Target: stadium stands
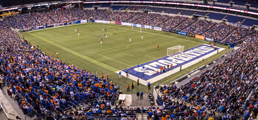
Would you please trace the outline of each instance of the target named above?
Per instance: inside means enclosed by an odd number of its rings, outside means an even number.
[[[0,56],[0,77],[7,81],[9,86],[8,95],[13,96],[24,113],[30,116],[35,115],[42,117],[50,115],[58,119],[62,118],[67,119],[94,119],[98,117],[104,118],[106,116],[111,119],[119,119],[128,117],[134,119],[137,113],[144,111],[150,118],[154,116],[154,118],[183,118],[187,119],[194,118],[215,118],[214,112],[210,114],[206,111],[214,110],[219,113],[225,114],[229,114],[232,118],[236,117],[233,113],[237,113],[246,119],[253,116],[249,115],[252,111],[257,116],[257,81],[257,55],[258,33],[252,30],[242,27],[229,25],[225,23],[214,23],[210,21],[194,19],[178,16],[172,16],[157,14],[151,14],[136,12],[123,12],[104,10],[92,10],[70,9],[68,10],[52,10],[45,12],[33,12],[6,18],[0,22],[0,44],[2,52]],[[244,42],[234,55],[230,56],[218,65],[214,66],[211,70],[206,71],[181,87],[176,87],[176,85],[163,86],[159,89],[163,94],[161,99],[165,102],[163,108],[150,106],[147,110],[140,107],[130,110],[118,107],[111,109],[111,105],[113,105],[116,98],[119,87],[105,78],[99,78],[86,70],[82,70],[77,67],[46,55],[38,49],[32,46],[25,40],[21,40],[19,36],[16,32],[10,30],[7,26],[20,29],[57,23],[62,23],[90,18],[97,20],[115,21],[126,22],[159,27],[166,31],[173,30],[180,31],[182,30],[192,34],[197,34],[212,38],[219,42],[235,43]],[[228,22],[236,22],[245,20],[242,25],[250,25],[257,24],[256,20],[227,15]],[[177,13],[182,10],[148,7],[148,9],[158,12]],[[210,19],[220,20],[226,16],[218,13],[211,13],[208,15]],[[129,6],[112,6],[112,10],[124,10]],[[180,14],[187,15],[191,15],[196,11],[183,10]],[[142,10],[147,7],[135,7],[127,8],[133,10]],[[188,104],[183,104],[170,99],[173,97]],[[195,13],[205,15],[208,13],[202,12]],[[92,4],[84,7],[92,7]]]
[[[86,8],[92,8],[93,6],[93,4],[83,4],[83,7]]]
[[[196,12],[194,11],[187,10],[183,10],[179,13],[182,15],[189,15],[190,16],[194,14]]]
[[[234,119],[255,119],[257,116],[257,85],[256,79],[257,69],[254,65],[257,61],[258,56],[256,55],[258,41],[256,32],[251,35],[247,36],[245,40],[245,44],[241,44],[241,49],[239,49],[232,55],[217,65],[198,76],[194,77],[191,81],[181,86],[177,86],[174,84],[170,85],[166,85],[160,88],[162,94],[162,98],[166,105],[171,105],[172,99],[176,99],[196,108],[197,115],[203,115],[207,114],[203,111],[209,110],[219,113],[221,118],[225,119],[229,118]],[[177,118],[180,115],[176,114]],[[184,111],[185,114],[188,111]]]
[[[128,9],[131,10],[143,10],[147,8],[147,6],[129,6]]]
[[[165,10],[165,13],[176,14],[177,14],[182,10],[178,9],[173,9],[169,8],[166,12]]]
[[[154,12],[162,12],[168,10],[165,8],[157,8],[152,11]]]
[[[234,26],[225,24],[226,23],[219,23],[221,24],[217,24],[210,29],[206,32],[203,34],[205,36],[210,38],[214,38],[215,40],[219,42],[220,41],[221,41],[231,33],[235,28]]]
[[[110,7],[112,5],[108,4],[101,4],[101,7]]]
[[[209,13],[207,12],[201,12],[197,11],[199,12],[194,13],[194,15],[204,16]]]
[[[186,29],[184,31],[188,32],[188,33],[201,35],[207,31],[208,30],[215,25],[217,24],[210,21],[204,20],[200,20],[194,24],[190,26]]]
[[[241,24],[248,26],[258,25],[258,21],[257,23],[258,20],[256,19],[257,20],[253,19],[245,18],[244,22]]]
[[[222,19],[227,15],[216,13],[211,13],[213,12],[210,13],[206,16],[209,16],[209,20],[210,19],[220,20]]]
[[[227,22],[235,23],[240,22],[240,23],[245,19],[242,17],[235,16],[229,15],[227,15],[226,18],[223,19],[227,19]]]

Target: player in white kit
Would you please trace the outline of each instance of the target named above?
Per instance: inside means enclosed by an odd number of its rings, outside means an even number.
[[[78,36],[80,36],[80,33],[78,33]]]
[[[131,42],[131,38],[130,37],[129,42]]]
[[[141,37],[143,41],[143,36],[141,36]]]

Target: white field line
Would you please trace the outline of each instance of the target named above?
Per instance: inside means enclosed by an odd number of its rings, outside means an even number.
[[[144,85],[147,86],[148,82],[153,83],[158,81],[162,79],[171,75],[180,71],[180,66],[179,66],[175,68],[174,69],[164,73],[159,73],[159,75],[148,80],[144,80],[139,78],[139,82]],[[182,70],[191,66],[201,61],[203,60],[201,59],[206,59],[218,53],[216,52],[218,51],[214,51],[210,53],[197,59],[187,63],[187,64],[182,65]],[[128,74],[128,78],[130,78],[132,80],[137,81],[138,77],[134,76],[130,74]],[[221,52],[226,49],[224,48],[220,48],[219,52]],[[122,74],[120,75],[126,76],[126,73],[122,71],[121,72]],[[119,73],[119,71],[115,72],[118,73]],[[144,74],[143,72],[142,74]]]

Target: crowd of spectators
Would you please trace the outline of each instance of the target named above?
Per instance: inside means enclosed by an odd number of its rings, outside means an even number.
[[[14,15],[14,17],[6,17],[4,20],[5,24],[13,26],[15,28],[20,28],[18,29],[22,28],[21,24],[20,23],[16,17],[18,15]]]
[[[227,38],[227,35],[231,33],[236,27],[235,27],[231,25],[229,25],[225,23],[220,23],[218,24],[217,24],[210,29],[206,32],[203,34],[205,36],[211,38],[213,38],[218,41],[222,41],[226,36]]]
[[[224,118],[224,117],[228,119],[230,118],[233,120],[237,118],[249,119],[256,119],[258,114],[258,106],[257,98],[258,88],[257,83],[258,79],[258,69],[257,65],[258,61],[257,47],[258,43],[258,33],[254,33],[251,35],[247,36],[244,42],[238,50],[228,58],[223,61],[217,65],[198,76],[193,78],[191,81],[181,86],[171,85],[162,87],[160,90],[163,94],[163,99],[165,102],[169,98],[176,98],[181,101],[201,109],[205,109],[213,111],[217,113]],[[197,110],[198,116],[200,115]]]
[[[211,21],[204,20],[200,20],[198,21],[194,24],[193,24],[183,31],[189,32],[187,33],[202,35],[204,33],[216,24],[217,23],[215,23]]]
[[[64,118],[82,118],[94,119],[94,116],[90,114],[91,109],[96,107],[100,110],[107,111],[112,109],[110,107],[112,103],[113,105],[117,95],[118,86],[113,84],[109,79],[108,76],[103,78],[99,78],[92,73],[54,58],[45,54],[34,46],[32,46],[25,40],[20,39],[20,37],[17,32],[13,31],[9,28],[5,27],[4,22],[0,22],[1,25],[0,30],[0,44],[1,48],[0,63],[0,82],[8,85],[7,93],[12,97],[14,97],[18,104],[25,114],[32,115],[37,115],[38,117],[49,116],[53,116],[57,119]],[[73,109],[77,109],[77,106],[86,104],[90,104],[89,108],[83,110],[84,112],[79,113],[80,109],[74,112],[66,113],[66,111]],[[101,112],[104,114],[97,114],[100,115],[106,115],[106,113]]]
[[[55,23],[52,18],[51,20],[51,17],[49,16],[52,12],[51,11],[49,12],[41,11],[43,12],[34,12],[31,14],[38,23],[39,27],[40,26],[48,24],[54,24]]]
[[[190,25],[197,21],[197,19],[193,18],[188,18],[179,25],[175,28],[174,29],[174,30],[179,31],[183,30]]]
[[[72,119],[93,119],[96,117],[103,117],[131,119],[135,119],[136,113],[140,113],[143,109],[148,114],[148,118],[159,118],[163,119],[172,118],[181,118],[183,119],[200,118],[214,119],[219,115],[224,117],[235,118],[242,116],[246,119],[251,118],[255,119],[258,112],[257,102],[258,90],[257,84],[258,60],[257,48],[258,42],[258,34],[245,28],[231,26],[224,23],[213,23],[210,21],[191,19],[185,17],[175,16],[171,16],[156,14],[117,12],[106,10],[91,10],[70,9],[66,10],[53,10],[46,12],[41,12],[29,13],[6,18],[0,22],[0,44],[2,52],[0,56],[0,80],[8,84],[8,94],[16,99],[18,104],[25,114],[36,114],[38,117],[51,116],[57,119],[63,118]],[[160,27],[167,30],[171,29],[182,30],[182,29],[193,34],[202,34],[208,37],[216,39],[220,41],[233,31],[229,38],[229,41],[236,41],[241,39],[245,42],[237,52],[211,69],[206,71],[186,84],[177,88],[176,85],[164,86],[159,90],[163,93],[163,99],[166,103],[162,108],[154,107],[150,107],[147,109],[139,108],[132,110],[127,110],[117,107],[113,109],[110,108],[117,96],[118,86],[113,84],[108,78],[99,78],[91,72],[82,69],[46,55],[34,46],[32,46],[25,40],[21,40],[18,34],[6,27],[10,25],[19,29],[35,26],[73,21],[90,18],[101,20],[120,21]],[[170,98],[176,98],[182,102],[176,102]]]
[[[26,14],[17,15],[17,17],[21,24],[22,28],[18,28],[20,29],[23,29],[32,27],[39,26],[38,22],[32,17],[30,13],[26,13]]]
[[[227,42],[231,42],[232,43],[242,41],[243,38],[250,34],[251,34],[252,31],[246,28],[241,27],[237,27],[226,40]]]

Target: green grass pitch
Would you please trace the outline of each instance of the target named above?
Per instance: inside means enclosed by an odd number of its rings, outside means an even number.
[[[139,64],[154,60],[167,55],[167,48],[178,45],[186,46],[183,48],[187,49],[204,44],[208,44],[209,42],[167,32],[144,29],[142,29],[142,33],[140,33],[140,28],[135,27],[123,26],[109,24],[87,23],[85,24],[81,24],[43,30],[21,33],[21,35],[35,46],[39,45],[39,48],[47,54],[57,58],[56,53],[58,53],[58,58],[62,60],[86,70],[94,73],[98,72],[98,77],[102,73],[105,75],[109,74],[109,77],[114,83],[119,85],[121,90],[125,93],[135,93],[138,91],[142,91],[145,93],[153,92],[151,90],[147,90],[147,87],[143,85],[136,86],[135,89],[126,92],[126,85],[132,83],[132,80],[123,77],[120,80],[118,75],[114,72],[135,66]],[[170,76],[152,84],[152,86],[158,83],[162,84],[170,82],[193,69],[198,67],[216,58],[229,50],[227,49],[209,58],[203,62],[198,63]],[[80,36],[78,36],[78,30],[76,33],[74,29],[79,29]],[[100,46],[100,39],[103,38],[103,44]],[[105,33],[108,37],[107,38],[103,37]],[[131,37],[132,43],[128,42]],[[159,44],[160,50],[156,49]],[[102,31],[103,27],[107,31]],[[117,34],[113,34],[115,30]],[[92,33],[90,29],[93,29]],[[143,36],[143,41],[141,38]]]

